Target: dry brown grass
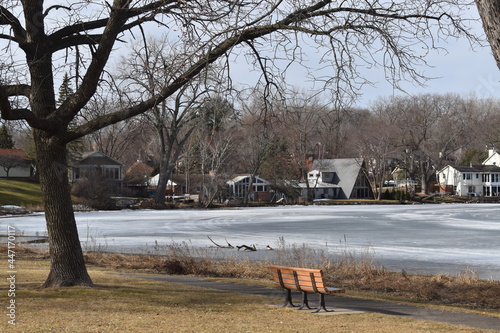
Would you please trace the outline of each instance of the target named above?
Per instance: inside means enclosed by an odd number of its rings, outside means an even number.
[[[234,257],[219,259],[211,258],[209,253],[194,249],[185,244],[171,245],[166,255],[133,255],[93,252],[85,254],[86,261],[90,265],[122,270],[141,270],[147,272],[164,274],[195,275],[209,277],[271,279],[267,265],[272,264],[321,268],[325,271],[327,279],[331,285],[344,288],[350,291],[370,292],[375,295],[430,304],[437,304],[461,306],[473,309],[483,309],[500,310],[500,281],[481,280],[472,272],[467,270],[458,276],[442,275],[422,275],[393,272],[388,271],[368,254],[356,256],[347,252],[340,258],[333,260],[322,253],[307,246],[283,245],[277,248],[276,259],[272,262],[249,261]],[[27,257],[47,258],[47,253],[19,248],[17,252],[24,251]]]
[[[312,249],[306,246],[288,246],[284,244],[276,249],[277,253],[276,259],[272,262],[260,262],[230,258],[221,260],[212,258],[206,254],[197,252],[186,245],[173,245],[167,256],[142,256],[115,254],[87,253],[86,260],[90,264],[118,269],[140,269],[150,272],[166,274],[188,274],[201,276],[214,277],[265,279],[271,279],[267,265],[272,264],[303,267],[312,267],[324,269],[329,284],[352,291],[370,292],[377,295],[389,296],[393,298],[430,304],[437,304],[462,306],[474,309],[489,309],[496,310],[500,309],[500,281],[486,280],[481,280],[472,272],[467,270],[458,276],[442,275],[422,275],[388,271],[367,253],[357,256],[346,252],[343,257],[333,260],[325,256],[323,252]]]
[[[280,303],[282,299],[260,296],[246,295],[192,287],[184,285],[125,277],[108,268],[89,267],[89,272],[97,286],[93,288],[72,287],[68,288],[40,289],[40,286],[48,274],[49,260],[27,260],[17,257],[18,271],[16,301],[17,307],[15,327],[10,326],[5,318],[0,323],[1,332],[119,332],[286,332],[354,332],[393,333],[395,329],[399,332],[455,332],[466,333],[487,331],[458,326],[419,320],[404,317],[370,313],[334,316],[318,316],[303,312],[268,305]],[[0,287],[0,293],[6,294],[6,287],[4,283]]]

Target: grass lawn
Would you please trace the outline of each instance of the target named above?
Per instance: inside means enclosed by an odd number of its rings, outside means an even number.
[[[41,194],[40,185],[36,183],[23,181],[15,180],[0,179],[0,205],[14,205],[26,207],[38,206],[42,205],[42,198]]]
[[[281,304],[282,297],[276,298],[238,294],[177,284],[130,278],[120,275],[118,270],[90,266],[89,271],[97,287],[93,288],[78,287],[55,289],[41,289],[40,286],[48,274],[49,260],[18,259],[16,261],[16,314],[15,328],[8,323],[8,317],[4,314],[0,327],[0,331],[25,332],[203,332],[403,332],[486,332],[480,330],[446,324],[410,319],[410,318],[372,313],[326,316],[320,316],[285,308],[272,306],[269,304]],[[7,259],[2,266],[2,282],[0,293],[7,295],[9,289],[5,282]],[[5,314],[8,301],[7,297],[1,297]]]

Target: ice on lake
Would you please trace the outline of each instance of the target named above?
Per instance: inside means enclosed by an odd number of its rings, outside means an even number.
[[[213,245],[207,236],[224,246],[228,240],[232,245],[255,245],[260,251],[244,254],[251,258],[262,259],[266,256],[272,256],[272,251],[265,251],[266,244],[275,247],[281,237],[288,244],[307,245],[333,256],[348,253],[360,255],[368,252],[389,269],[413,272],[455,274],[470,268],[484,278],[500,279],[500,204],[440,204],[436,205],[350,205],[328,206],[287,206],[260,208],[237,208],[213,210],[137,210],[76,213],[76,217],[82,246],[91,246],[108,251],[133,252],[145,252],[159,246],[185,242],[194,247],[208,248]],[[44,215],[3,218],[0,224],[17,227],[18,233],[28,236],[46,234]]]

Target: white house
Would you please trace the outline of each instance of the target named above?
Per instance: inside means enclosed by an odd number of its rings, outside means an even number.
[[[308,190],[313,192],[313,199],[334,199],[373,198],[373,195],[369,183],[364,174],[362,169],[363,163],[363,159],[351,158],[343,159],[324,159],[314,160],[312,166],[312,170],[308,172],[307,183],[300,183],[302,197],[307,198]]]
[[[441,193],[448,193],[461,196],[500,196],[500,155],[494,149],[490,149],[488,158],[480,165],[458,166],[453,166],[449,165],[438,171],[437,172],[437,179]]]
[[[494,148],[490,148],[488,151],[488,158],[484,161],[483,161],[482,165],[493,165],[500,166],[500,155]]]
[[[270,187],[271,183],[264,179],[258,176],[253,176],[248,174],[237,176],[227,182],[229,190],[229,196],[233,198],[243,198],[247,195],[248,189],[251,181],[252,187],[249,194],[248,192],[250,201],[270,201]]]

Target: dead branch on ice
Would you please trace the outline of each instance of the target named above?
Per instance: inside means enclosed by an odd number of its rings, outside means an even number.
[[[211,239],[210,236],[207,235],[207,236],[209,239],[216,247],[221,248],[233,248],[235,247],[231,245],[227,240],[226,238],[226,240],[227,246],[222,245],[218,244]]]

